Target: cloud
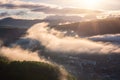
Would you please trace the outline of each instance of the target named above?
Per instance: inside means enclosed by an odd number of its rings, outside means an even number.
[[[0,56],[8,58],[10,61],[34,61],[46,63],[54,67],[58,67],[56,68],[59,69],[60,73],[59,77],[60,75],[59,80],[67,80],[68,79],[68,75],[69,75],[67,71],[61,66],[60,66],[55,63],[49,61],[45,59],[40,57],[37,52],[33,52],[26,50],[24,50],[19,47],[10,48],[6,47],[2,47],[1,49],[0,47]]]
[[[106,35],[100,35],[89,37],[87,38],[94,41],[96,41],[109,42],[120,44],[120,34],[108,34]]]
[[[16,12],[15,15],[23,15],[28,14],[24,11],[18,11],[20,12]]]
[[[40,8],[34,9],[31,11],[42,12],[43,12],[47,14],[85,14],[83,13],[96,14],[101,13],[103,11],[91,10],[86,9],[72,8],[56,8],[44,7],[45,8]]]
[[[48,27],[47,25],[49,25],[46,23],[38,23],[40,24],[36,24],[30,28],[27,32],[27,34],[15,43],[13,44],[16,46],[10,46],[13,48],[2,47],[0,50],[0,55],[5,56],[12,60],[18,60],[22,61],[25,60],[36,61],[40,61],[43,59],[39,58],[38,53],[29,51],[30,50],[34,48],[37,48],[35,49],[40,51],[38,51],[40,55],[42,54],[43,56],[48,58],[49,60],[57,62],[60,64],[64,65],[68,70],[76,74],[76,72],[81,65],[85,63],[92,64],[95,66],[96,62],[97,61],[90,60],[86,60],[87,57],[88,59],[88,56],[84,59],[81,59],[79,55],[82,54],[86,54],[84,53],[90,54],[105,54],[116,53],[120,53],[120,46],[118,45],[114,45],[113,43],[99,42],[93,41],[83,38],[78,38],[65,36],[65,34],[61,32]],[[41,46],[44,46],[44,51],[41,51]],[[111,58],[112,54],[105,59],[110,58]],[[26,48],[23,49],[22,45],[23,46],[28,48],[25,50]],[[113,35],[116,36],[120,36],[118,35]],[[19,46],[20,47],[15,47],[17,46]],[[40,43],[41,45],[38,44]],[[66,61],[61,61],[64,60]],[[101,55],[97,55],[99,56]],[[77,67],[76,65],[77,63]],[[17,44],[18,43],[20,44]],[[41,53],[42,52],[44,53]]]
[[[17,0],[14,1],[10,0],[6,1],[8,0],[4,1],[1,1],[0,4],[1,2],[0,6],[1,8],[14,9],[23,8],[28,9],[34,12],[42,12],[46,14],[80,14],[87,13],[91,14],[89,13],[94,14],[98,14],[102,12],[103,11],[95,10],[82,9],[76,8],[61,8],[57,6],[48,4],[38,3],[28,2]]]
[[[28,36],[27,34],[26,38],[29,38],[37,40],[44,46],[45,46],[45,47],[47,50],[59,53],[59,52],[62,53],[73,53],[71,52],[76,53],[119,53],[120,51],[120,50],[119,46],[111,44],[103,43],[96,42],[92,41],[82,38],[77,38],[65,36],[64,35],[62,32],[54,30],[55,29],[48,29],[50,28],[46,27],[46,23],[39,23],[41,24],[37,24],[32,27],[28,30]],[[33,46],[36,45],[35,43]]]
[[[105,0],[107,1],[103,1],[101,4],[103,5],[101,6],[100,7],[107,10],[119,10],[120,8],[120,3],[119,5],[120,1],[120,0]]]
[[[25,11],[18,11],[14,13],[10,13],[9,11],[4,11],[6,12],[1,12],[0,14],[0,18],[10,17],[19,18],[21,17],[19,16],[22,16],[28,13],[24,12]]]
[[[0,12],[0,17],[3,17],[11,15],[7,12],[2,12],[1,14]]]
[[[75,15],[77,16],[73,16],[61,15],[50,15],[52,16],[48,16],[43,20],[48,21],[49,21],[51,26],[51,24],[54,25],[63,24],[67,23],[71,23],[78,22],[83,20],[83,17],[79,16]]]
[[[4,56],[11,60],[16,61],[35,61],[46,62],[48,62],[43,59],[41,58],[40,57],[37,52],[33,52],[26,50],[21,49],[23,48],[18,47],[10,48],[6,47],[2,47],[1,49],[0,47],[0,56]]]
[[[5,1],[0,1],[1,4],[0,5],[1,8],[6,8],[10,9],[23,8],[29,9],[40,8],[49,7],[53,7],[53,5],[40,3],[29,2],[31,1],[27,2],[19,0],[13,0],[15,1],[11,0],[7,0]]]

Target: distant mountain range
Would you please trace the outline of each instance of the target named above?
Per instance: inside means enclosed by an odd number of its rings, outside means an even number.
[[[4,28],[8,28],[7,27],[11,28],[15,27],[13,28],[29,28],[33,25],[37,23],[45,22],[49,23],[49,26],[52,26],[57,25],[61,23],[72,22],[79,22],[81,19],[81,17],[73,17],[75,16],[70,17],[58,16],[53,16],[49,17],[46,17],[46,18],[42,20],[43,19],[36,19],[32,20],[22,19],[16,19],[9,17],[5,18],[0,20],[0,27],[3,27],[4,25]]]
[[[0,21],[0,27],[4,27],[2,26],[7,27],[12,28],[10,27],[19,28],[28,28],[37,23],[42,22],[42,20],[30,20],[18,19],[14,19],[10,17],[2,19]]]

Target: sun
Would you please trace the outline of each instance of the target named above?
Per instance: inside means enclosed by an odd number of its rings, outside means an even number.
[[[101,1],[102,0],[84,0],[83,3],[84,7],[88,8],[89,9],[94,9],[98,6]]]

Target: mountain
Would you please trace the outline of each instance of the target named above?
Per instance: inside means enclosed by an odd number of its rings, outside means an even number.
[[[80,22],[64,25],[59,25],[55,26],[54,25],[55,29],[63,31],[69,31],[67,32],[72,31],[73,31],[80,36],[91,36],[96,35],[111,34],[115,34],[120,33],[120,18],[118,17],[116,18],[111,18],[101,19],[89,21]]]
[[[0,20],[0,28],[2,26],[7,27],[11,28],[9,27],[20,28],[29,28],[33,25],[37,23],[45,22],[49,23],[49,26],[57,25],[61,23],[71,22],[69,23],[73,22],[77,22],[81,20],[81,17],[77,17],[73,16],[69,17],[71,16],[63,17],[65,16],[49,16],[44,19],[43,20],[39,19],[30,20],[24,19],[16,19],[9,17],[5,18]]]
[[[54,24],[55,25],[67,23],[79,22],[85,19],[81,18],[83,17],[77,16],[67,16],[59,15],[55,15],[53,16],[49,16],[44,19],[49,22],[51,23],[49,24]]]
[[[10,17],[6,17],[8,18],[1,19],[0,22],[0,40],[4,42],[2,43],[7,46],[8,45],[11,43],[15,42],[17,40],[25,34],[27,30],[28,29],[33,25],[37,23],[39,23],[43,21],[41,20],[30,20],[18,19],[14,19]]]
[[[4,45],[10,45],[8,44],[12,43],[17,40],[22,36],[25,34],[27,29],[23,28],[3,28],[7,26],[2,26],[2,28],[0,28],[0,40],[3,41]]]
[[[39,23],[43,21],[41,20],[30,20],[18,19],[14,19],[10,17],[6,17],[8,18],[1,19],[0,22],[0,28],[2,26],[6,27],[4,26],[11,28],[9,27],[20,28],[28,28],[37,23]]]

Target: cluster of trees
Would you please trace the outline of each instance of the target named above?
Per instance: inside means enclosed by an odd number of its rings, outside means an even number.
[[[22,61],[24,62],[16,61],[8,61],[8,59],[6,58],[0,57],[0,80],[60,80],[61,74],[61,73],[58,67],[48,64],[40,62]],[[76,80],[70,75],[67,76],[68,80]]]

